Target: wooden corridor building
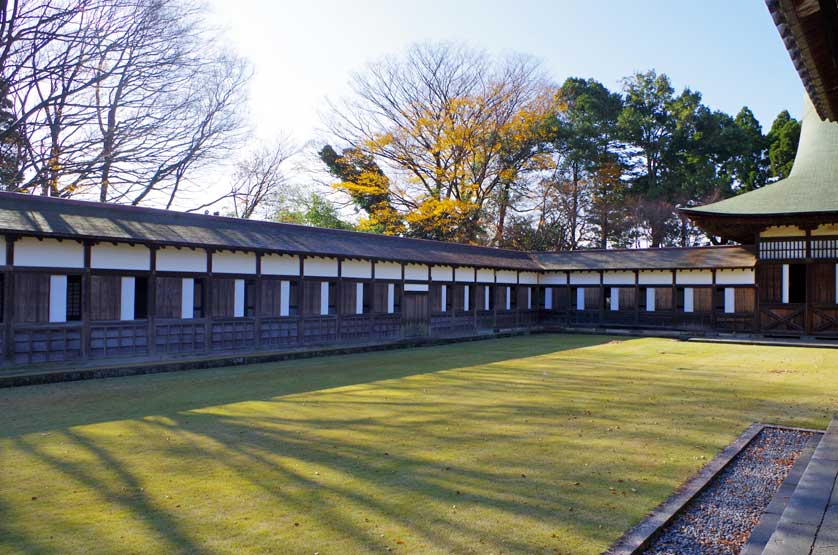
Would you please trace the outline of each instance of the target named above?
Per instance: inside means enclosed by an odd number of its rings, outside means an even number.
[[[682,209],[701,227],[740,246],[533,253],[150,209],[0,193],[0,367],[56,361],[134,359],[164,360],[173,357],[389,342],[407,338],[468,336],[512,329],[611,328],[616,327],[838,337],[838,78],[836,41],[824,38],[835,13],[815,2],[772,0],[767,2],[808,91],[799,151],[790,177],[758,190],[703,207]]]

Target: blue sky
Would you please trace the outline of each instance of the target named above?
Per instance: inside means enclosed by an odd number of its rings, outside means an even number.
[[[638,70],[654,69],[669,74],[678,90],[686,85],[702,92],[707,105],[734,114],[744,105],[749,105],[766,129],[779,111],[786,108],[799,118],[804,91],[762,0],[636,1],[420,1],[326,0],[293,2],[282,0],[209,0],[216,19],[227,28],[226,37],[239,52],[251,60],[256,73],[251,89],[251,113],[258,136],[268,139],[285,129],[300,143],[312,139],[318,128],[326,97],[336,98],[346,93],[349,76],[367,62],[398,51],[415,42],[445,40],[461,41],[493,53],[522,52],[538,58],[551,78],[559,82],[570,76],[593,77],[616,91],[621,78]]]

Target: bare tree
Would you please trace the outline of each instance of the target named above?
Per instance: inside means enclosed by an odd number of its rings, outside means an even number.
[[[51,195],[70,196],[80,194],[97,197],[100,201],[137,204],[153,200],[170,206],[199,169],[227,156],[242,140],[245,87],[251,73],[246,63],[220,46],[218,39],[204,23],[202,6],[186,0],[57,0],[35,9],[33,0],[13,0],[3,13],[0,61],[3,77],[9,80],[16,121],[2,130],[4,134],[23,127],[27,136],[28,162],[20,188]]]
[[[288,181],[285,165],[299,150],[286,135],[276,139],[273,143],[260,145],[235,164],[230,190],[221,196],[188,211],[200,211],[224,201],[231,201],[234,217],[250,219],[258,215],[266,219],[272,216],[287,193],[286,188]]]

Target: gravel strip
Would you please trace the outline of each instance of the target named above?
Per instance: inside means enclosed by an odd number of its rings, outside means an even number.
[[[666,526],[661,534],[643,551],[643,555],[737,555],[747,541],[753,528],[757,525],[762,514],[804,448],[812,433],[797,430],[766,428],[712,480],[705,490],[688,503],[680,513]]]

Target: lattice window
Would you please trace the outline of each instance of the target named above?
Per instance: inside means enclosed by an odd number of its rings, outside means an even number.
[[[806,258],[806,243],[805,239],[784,239],[780,240],[761,240],[759,246],[759,256],[761,259],[772,260],[802,259]]]
[[[831,259],[838,258],[838,238],[820,238],[811,240],[811,257],[817,259]]]

